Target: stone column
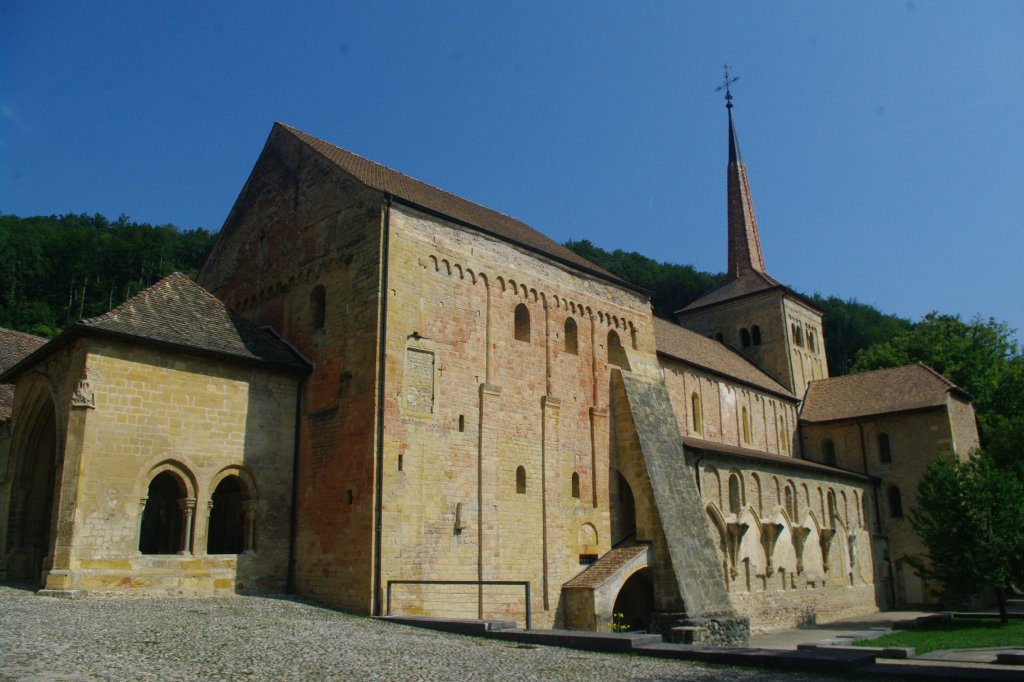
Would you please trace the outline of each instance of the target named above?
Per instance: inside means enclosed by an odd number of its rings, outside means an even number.
[[[243,503],[244,522],[243,547],[243,551],[248,552],[256,550],[255,539],[255,530],[257,509],[255,501],[249,500]]]
[[[478,523],[478,580],[498,579],[499,575],[499,546],[497,504],[499,494],[498,447],[501,387],[486,382],[480,386],[480,409],[479,420],[477,513]],[[482,586],[478,592],[478,618],[485,618],[485,590]]]
[[[190,555],[192,552],[192,530],[194,513],[196,506],[196,498],[187,498],[179,501],[179,505],[183,515],[182,522],[182,534],[181,543],[182,549],[178,554],[185,555]]]

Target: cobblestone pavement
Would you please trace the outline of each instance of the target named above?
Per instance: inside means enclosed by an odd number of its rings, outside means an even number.
[[[35,596],[31,591],[0,585],[0,680],[168,679],[175,680],[266,679],[453,680],[741,680],[764,681],[778,679],[779,673],[621,655],[588,653],[553,647],[522,648],[510,643],[429,631],[351,615],[288,598],[234,597],[200,599],[127,597],[69,600]],[[788,673],[785,678],[797,680],[830,679]]]

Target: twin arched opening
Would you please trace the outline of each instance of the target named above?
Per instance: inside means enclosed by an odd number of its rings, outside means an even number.
[[[154,470],[155,474],[149,481],[145,496],[141,501],[143,507],[139,525],[139,551],[143,554],[167,555],[174,554],[188,554],[193,551],[196,501],[194,485],[188,473],[173,465],[164,465]],[[241,469],[230,469],[221,474],[214,488],[207,506],[206,554],[236,554],[255,549],[255,523],[254,486],[249,476]]]

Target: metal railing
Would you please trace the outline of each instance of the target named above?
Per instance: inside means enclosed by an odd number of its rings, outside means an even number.
[[[481,587],[486,586],[523,586],[525,593],[525,626],[527,630],[531,629],[531,589],[529,581],[448,580],[388,580],[386,584],[386,616],[391,616],[392,600],[392,585],[469,585]]]

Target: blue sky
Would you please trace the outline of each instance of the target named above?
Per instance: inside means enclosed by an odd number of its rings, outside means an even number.
[[[0,212],[27,215],[81,212],[219,230],[275,119],[526,222],[559,241],[585,238],[606,249],[621,248],[715,272],[725,268],[726,118],[718,86],[725,61],[735,70],[735,116],[770,274],[798,290],[853,298],[914,320],[930,310],[997,318],[1024,329],[1024,125],[1024,2],[539,2],[239,2],[8,2],[0,6]]]

